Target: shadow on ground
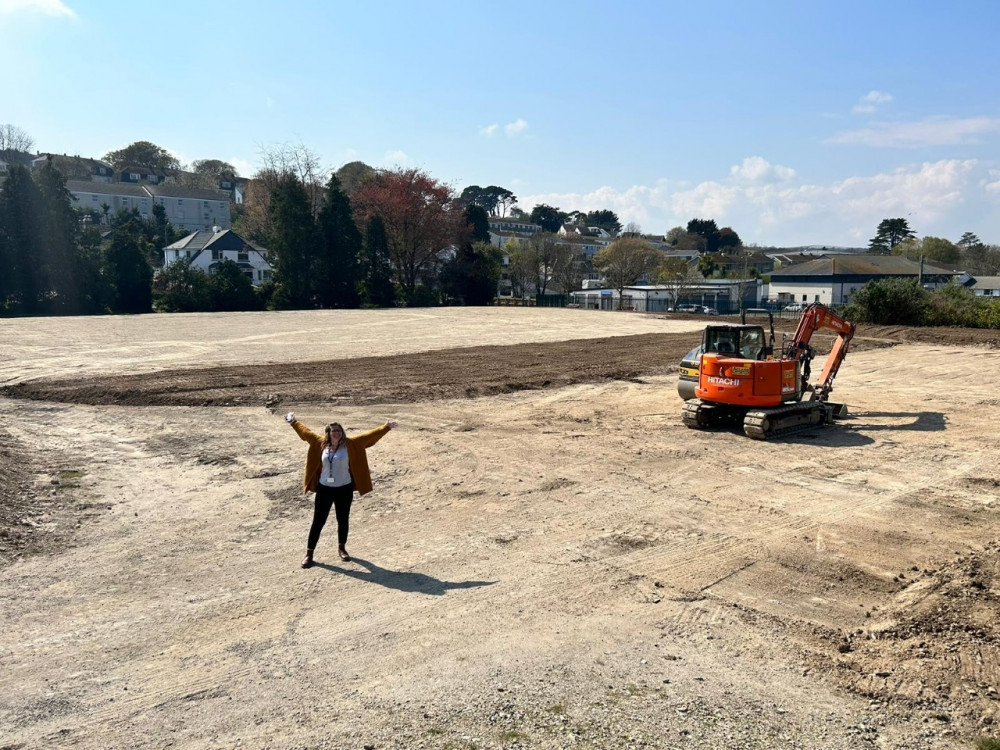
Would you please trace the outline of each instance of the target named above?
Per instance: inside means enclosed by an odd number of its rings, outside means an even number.
[[[380,567],[369,561],[358,557],[352,557],[352,562],[362,566],[366,570],[357,570],[351,567],[351,562],[340,565],[316,562],[314,566],[360,580],[375,583],[398,591],[423,593],[440,597],[450,590],[475,588],[494,584],[498,581],[464,581],[454,582],[444,581],[422,573],[395,571]]]

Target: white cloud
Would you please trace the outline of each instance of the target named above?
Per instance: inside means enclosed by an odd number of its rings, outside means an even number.
[[[34,13],[57,18],[76,18],[77,14],[61,0],[0,0],[0,15],[12,15],[18,13]]]
[[[528,122],[522,118],[519,118],[502,126],[504,133],[509,137],[513,137],[523,134],[528,128]],[[483,127],[479,131],[480,135],[491,137],[497,134],[501,127],[497,122]]]
[[[396,150],[385,152],[384,161],[388,163],[401,163],[406,162],[409,158],[407,154],[401,150]]]
[[[917,122],[899,123],[874,123],[867,128],[837,133],[825,142],[832,144],[860,145],[875,147],[906,148],[977,143],[980,136],[1000,131],[1000,118],[980,116],[971,118],[933,117]]]
[[[795,170],[781,165],[772,165],[760,156],[746,157],[740,165],[735,165],[730,168],[730,175],[733,179],[743,182],[773,182],[790,180],[796,176]]]
[[[238,176],[245,177],[251,177],[256,172],[256,168],[253,163],[247,160],[236,157],[232,157],[227,160],[236,170]]]
[[[850,177],[825,184],[800,183],[793,169],[770,164],[759,157],[751,157],[730,169],[727,177],[687,187],[664,179],[652,185],[635,185],[624,190],[602,187],[588,193],[525,195],[518,203],[527,210],[541,202],[568,210],[612,209],[623,223],[638,222],[649,232],[663,233],[694,218],[712,218],[721,226],[732,226],[745,242],[784,246],[814,244],[865,246],[880,221],[888,216],[906,216],[920,235],[950,236],[973,226],[986,237],[990,228],[984,223],[992,223],[1000,234],[993,201],[1000,196],[1000,174],[988,174],[976,160],[945,160],[905,166],[885,173]]]
[[[871,113],[875,111],[878,105],[888,103],[893,101],[894,97],[890,94],[875,90],[873,90],[861,97],[858,102],[853,108],[853,113]]]
[[[520,134],[527,130],[528,126],[527,121],[522,118],[518,118],[518,119],[504,126],[504,130],[507,135],[512,137]]]

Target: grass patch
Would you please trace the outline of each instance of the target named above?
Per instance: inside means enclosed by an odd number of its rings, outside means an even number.
[[[70,481],[82,478],[85,474],[85,472],[80,470],[63,470],[65,471],[60,471],[58,477],[60,481]]]
[[[561,704],[555,704],[547,708],[548,712],[557,715],[565,715],[566,711],[565,707]]]
[[[520,741],[524,741],[528,739],[528,736],[516,730],[508,730],[503,732],[499,735],[499,739],[503,743]]]
[[[975,750],[1000,750],[1000,739],[985,737],[981,737],[976,740],[975,746]]]

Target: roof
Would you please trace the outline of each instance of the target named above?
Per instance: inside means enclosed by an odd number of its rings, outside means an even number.
[[[973,289],[1000,289],[1000,276],[981,276],[976,277],[975,282],[972,286]]]
[[[144,186],[145,190],[151,195],[158,197],[199,199],[223,201],[228,202],[230,196],[228,192],[220,190],[212,190],[184,187],[173,184],[163,184],[161,185],[150,185]]]
[[[214,244],[219,242],[225,238],[238,240],[244,244],[250,245],[232,230],[226,229],[218,232],[213,232],[209,230],[198,230],[167,246],[163,249],[175,249],[198,250],[209,248]]]
[[[149,198],[149,194],[141,186],[128,183],[106,183],[78,180],[66,180],[66,186],[69,191],[75,193],[89,193],[116,196],[123,196]]]
[[[920,263],[903,256],[883,255],[834,255],[824,256],[772,272],[771,277],[792,276],[916,276],[921,272]],[[935,263],[924,261],[923,273],[952,275],[959,272]]]

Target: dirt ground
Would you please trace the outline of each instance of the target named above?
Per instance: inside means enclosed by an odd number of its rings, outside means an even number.
[[[443,310],[165,316],[4,321],[0,335],[0,676],[0,748],[68,747],[593,748],[971,748],[976,736],[1000,736],[1000,537],[998,533],[1000,378],[997,332],[862,328],[838,378],[835,396],[851,407],[848,421],[767,444],[728,431],[697,432],[681,426],[675,364],[697,341],[706,319],[563,310],[457,309]],[[354,502],[348,564],[336,560],[331,520],[310,571],[299,568],[312,502],[300,493],[304,446],[279,417],[289,409],[315,428],[336,417],[351,433],[396,418],[400,426],[369,451],[376,491]]]

